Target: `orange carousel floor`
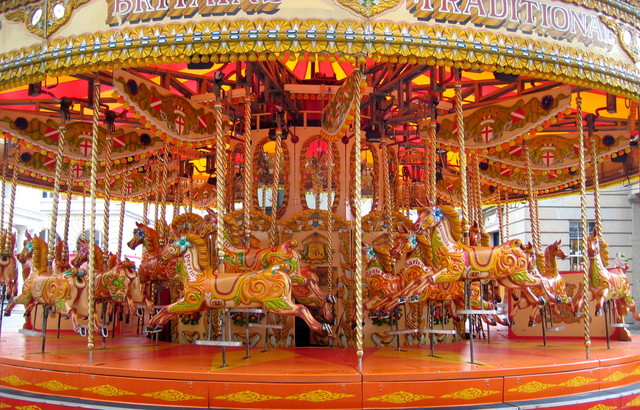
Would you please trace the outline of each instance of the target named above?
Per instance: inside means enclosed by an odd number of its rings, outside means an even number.
[[[120,336],[108,339],[105,348],[99,336],[90,361],[86,339],[67,331],[57,339],[54,330],[47,335],[45,354],[41,353],[42,339],[11,330],[2,332],[0,339],[0,408],[30,409],[109,408],[113,409],[204,408],[237,409],[288,409],[475,408],[494,409],[561,408],[602,410],[624,408],[640,408],[640,337],[628,342],[611,342],[611,349],[606,349],[606,340],[594,340],[587,360],[582,340],[549,340],[546,348],[540,339],[514,340],[506,338],[506,330],[492,332],[491,344],[481,340],[474,341],[475,364],[469,363],[469,341],[436,345],[435,357],[430,356],[430,347],[404,347],[399,351],[392,347],[367,348],[364,353],[362,374],[358,370],[356,351],[352,349],[304,348],[251,349],[250,358],[245,359],[245,348],[226,348],[227,367],[221,368],[221,347],[156,342],[142,336]]]

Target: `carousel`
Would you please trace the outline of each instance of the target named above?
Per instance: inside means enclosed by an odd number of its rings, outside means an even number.
[[[640,341],[628,332],[624,316],[639,318],[631,293],[628,259],[609,253],[600,187],[636,179],[639,173],[640,23],[638,2],[593,0],[479,1],[230,0],[10,0],[0,3],[1,258],[0,297],[4,318],[18,305],[24,306],[24,327],[17,331],[0,329],[0,408],[33,409],[98,408],[342,409],[469,408],[615,409],[640,407]],[[557,260],[567,257],[560,238],[543,244],[538,200],[578,193],[581,225],[580,272],[560,273]],[[52,193],[47,235],[15,234],[15,208],[31,206],[15,194],[21,184]],[[527,204],[527,240],[510,237],[509,204]],[[495,212],[499,229],[491,239],[485,229],[486,213]],[[134,229],[125,229],[125,209],[139,209]],[[82,202],[81,228],[70,215],[72,204]],[[118,221],[108,220],[114,203],[120,208]],[[522,322],[530,332],[513,331]]]

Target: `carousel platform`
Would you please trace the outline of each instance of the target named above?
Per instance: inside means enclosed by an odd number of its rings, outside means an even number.
[[[500,409],[504,408],[603,409],[640,408],[640,336],[629,342],[611,342],[611,349],[607,349],[605,339],[593,340],[589,361],[581,340],[549,340],[544,347],[541,339],[509,339],[505,329],[492,332],[491,343],[481,339],[474,342],[474,364],[470,363],[469,341],[436,345],[434,357],[429,346],[367,348],[364,353],[362,374],[358,371],[356,350],[340,348],[273,348],[267,351],[260,347],[251,348],[249,358],[245,358],[245,348],[226,348],[227,367],[221,368],[221,347],[158,342],[139,335],[122,335],[107,339],[105,346],[99,336],[91,356],[87,348],[87,340],[69,331],[63,331],[59,339],[53,330],[47,334],[45,354],[41,352],[42,339],[13,330],[3,331],[0,340],[0,408],[60,409],[77,408],[119,409],[202,408],[237,409],[323,409],[439,408]]]

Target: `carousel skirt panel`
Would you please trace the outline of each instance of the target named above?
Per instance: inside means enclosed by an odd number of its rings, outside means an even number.
[[[629,342],[611,342],[611,349],[607,349],[605,340],[593,340],[588,361],[582,339],[549,340],[545,348],[541,341],[507,338],[505,329],[494,333],[490,344],[485,340],[474,341],[474,364],[470,363],[469,341],[435,345],[433,357],[429,346],[365,348],[360,374],[355,349],[331,348],[252,348],[247,358],[245,348],[226,348],[224,360],[228,366],[222,368],[223,353],[220,347],[159,342],[139,335],[125,335],[107,339],[103,346],[99,339],[90,355],[87,340],[64,330],[58,339],[53,330],[47,334],[45,353],[41,353],[42,339],[12,331],[3,332],[0,339],[0,408],[60,409],[81,408],[112,409],[208,408],[231,409],[407,409],[415,408],[508,409],[546,408],[551,409],[605,409],[632,408],[640,406],[640,340],[636,338]]]

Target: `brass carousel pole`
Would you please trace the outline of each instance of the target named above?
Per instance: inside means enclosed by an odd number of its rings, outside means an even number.
[[[244,144],[244,158],[243,181],[244,194],[243,203],[243,219],[244,237],[243,241],[246,248],[250,248],[251,228],[250,230],[251,220],[252,200],[253,195],[252,186],[253,179],[252,158],[251,124],[251,98],[247,96],[245,99],[244,124],[244,135],[245,139]]]
[[[271,214],[271,225],[269,234],[271,246],[276,246],[278,243],[277,218],[279,185],[282,156],[282,124],[278,123],[276,130],[276,144],[274,164],[273,184]]]
[[[111,162],[112,140],[112,135],[106,135],[105,144],[104,148],[105,152],[105,163],[104,170],[105,168],[104,185],[104,203],[103,226],[103,263],[104,265],[101,270],[105,269],[107,265],[109,257],[109,241],[110,209],[111,195],[110,191],[111,177],[111,170],[112,166]],[[93,149],[97,149],[96,145]],[[91,246],[93,246],[92,242]]]
[[[5,139],[3,143],[3,152],[2,173],[1,177],[0,200],[0,234],[2,234],[4,230],[5,212],[5,201],[6,181],[6,177],[8,165],[8,154],[9,140]]]
[[[226,183],[225,178],[225,163],[224,159],[225,153],[225,142],[223,138],[222,115],[222,102],[217,99],[214,105],[215,123],[216,153],[215,163],[216,167],[216,210],[217,216],[216,247],[218,259],[218,265],[217,269],[219,274],[224,273],[224,234],[225,190]]]
[[[95,80],[93,86],[94,95],[93,114],[92,144],[91,159],[90,208],[90,236],[89,240],[90,244],[89,248],[88,287],[88,342],[87,346],[89,350],[89,362],[93,365],[94,333],[94,321],[95,313],[94,296],[95,260],[95,247],[92,245],[95,243],[96,209],[97,183],[99,162],[98,161],[99,126],[100,94],[100,80]]]
[[[13,165],[12,182],[10,195],[9,206],[8,218],[7,225],[7,233],[11,234],[13,227],[13,218],[14,214],[16,193],[18,176],[18,165],[19,161],[20,151],[19,147],[16,148],[14,163]],[[9,243],[5,243],[3,248],[9,247]],[[2,249],[2,251],[8,250],[6,249]]]
[[[334,192],[333,176],[334,164],[333,141],[327,140],[328,147],[327,170],[327,213],[328,256],[327,285],[327,294],[330,300],[324,302],[332,303],[332,317],[335,316],[335,298],[333,294],[334,289],[333,288],[334,277],[333,270],[333,255],[334,251],[333,246],[333,201],[332,195]],[[334,347],[334,339],[333,336],[330,340],[330,347]]]
[[[359,88],[362,77],[362,72],[357,67],[352,74],[356,76],[356,84],[358,84],[354,103],[355,113],[354,121],[355,127],[354,147],[355,151],[355,185],[354,189],[355,217],[354,223],[355,239],[354,250],[356,262],[355,276],[354,279],[356,286],[355,298],[356,308],[356,344],[358,360],[358,371],[362,372],[364,348],[363,327],[363,286],[362,281],[363,267],[362,244],[362,207],[361,203],[362,199],[362,172],[361,168],[362,162],[362,136],[360,123],[361,119],[361,93]]]
[[[148,219],[149,203],[149,195],[145,195],[144,198],[143,203],[142,225],[148,225],[149,221]],[[149,187],[151,186],[153,177],[151,175],[151,167],[146,168],[146,173],[144,179],[145,183],[145,187]]]
[[[584,333],[584,343],[586,351],[586,359],[590,360],[590,348],[591,344],[590,335],[589,287],[589,274],[588,267],[589,267],[587,242],[588,232],[588,217],[587,212],[585,154],[583,148],[585,145],[584,126],[583,122],[582,99],[578,93],[577,101],[577,121],[579,142],[579,150],[578,148],[579,160],[580,194],[581,212],[581,221],[582,227],[581,231],[582,241],[581,251],[582,255],[583,289],[583,311]]]
[[[59,128],[59,133],[56,157],[55,172],[52,205],[50,225],[50,229],[48,235],[48,268],[50,274],[52,272],[55,245],[57,220],[60,185],[63,163],[63,152],[66,138],[65,134],[66,126],[63,121]]]
[[[122,260],[122,247],[123,239],[124,223],[126,200],[126,196],[128,195],[127,188],[129,176],[129,171],[126,171],[122,179],[122,187],[121,194],[122,196],[120,205],[119,220],[119,225],[118,242],[117,249],[118,261]]]
[[[425,141],[425,158],[426,162],[425,167],[425,183],[427,187],[427,199],[430,206],[435,206],[437,202],[437,187],[436,164],[436,134],[437,128],[436,111],[435,106],[432,106],[431,111],[431,117],[429,122],[428,137]]]

